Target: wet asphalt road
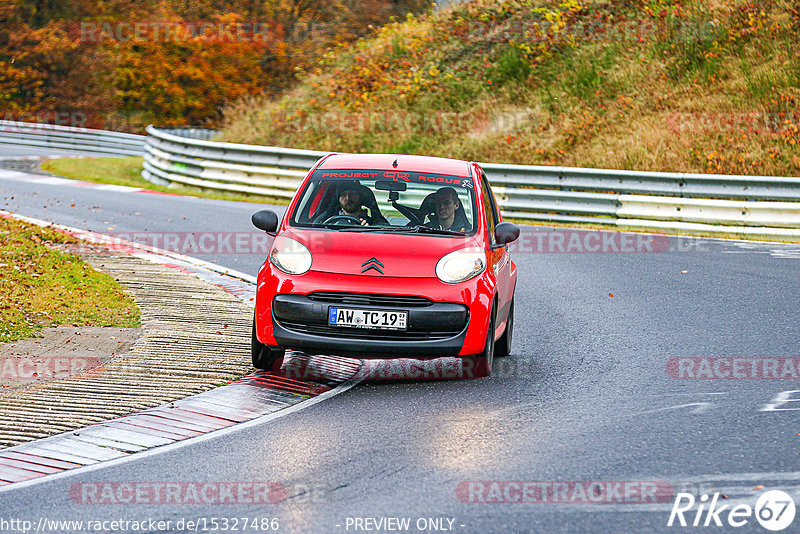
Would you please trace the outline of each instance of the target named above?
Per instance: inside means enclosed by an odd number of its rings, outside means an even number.
[[[519,268],[513,356],[498,362],[493,377],[484,380],[368,381],[336,397],[280,419],[182,447],[0,494],[0,518],[108,520],[158,519],[173,522],[201,518],[277,518],[281,532],[354,532],[378,525],[389,528],[388,518],[409,518],[409,532],[435,531],[439,525],[455,532],[652,532],[705,529],[667,527],[675,493],[725,494],[727,503],[755,505],[759,485],[786,490],[800,505],[799,412],[800,404],[776,400],[779,395],[800,397],[800,382],[782,367],[788,379],[690,379],[670,376],[668,361],[683,358],[767,358],[800,357],[800,245],[764,245],[681,238],[655,238],[655,246],[587,254],[585,245],[559,253],[575,234],[583,245],[589,242],[584,231],[526,228],[522,249],[513,256]],[[259,205],[31,183],[0,178],[0,208],[90,230],[113,232],[251,232],[249,216]],[[99,481],[174,482],[199,481],[280,481],[287,489],[288,499],[271,505],[88,504],[69,492],[72,485]],[[254,275],[265,254],[242,248],[198,256]],[[548,489],[543,502],[518,502],[511,481],[537,483]],[[592,481],[612,490],[596,504],[576,493],[576,488],[593,488]],[[752,516],[743,528],[707,528],[711,531],[764,531]],[[660,488],[655,500],[635,496],[643,488]],[[626,499],[613,493],[625,480],[633,493]],[[553,495],[554,483],[567,483],[569,494]]]

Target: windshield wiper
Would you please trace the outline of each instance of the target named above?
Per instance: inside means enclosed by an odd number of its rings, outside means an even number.
[[[438,229],[432,228],[422,225],[417,225],[413,226],[402,227],[405,231],[417,233],[426,233],[444,235],[454,235],[463,236],[468,235],[464,232],[456,231],[444,229]]]
[[[350,226],[344,226],[340,224],[330,223],[324,224],[326,223],[305,223],[301,225],[303,226],[298,225],[299,227],[306,228],[315,228],[336,229],[351,228]]]
[[[352,232],[378,230],[384,230],[388,227],[382,226],[336,226],[341,231],[350,231]]]

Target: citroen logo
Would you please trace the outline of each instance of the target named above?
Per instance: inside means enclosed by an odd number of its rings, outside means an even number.
[[[376,270],[381,274],[383,274],[384,265],[374,257],[368,260],[362,264],[363,268],[361,272],[362,274],[372,269]]]

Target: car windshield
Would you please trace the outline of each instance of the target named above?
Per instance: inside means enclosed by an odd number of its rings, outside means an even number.
[[[473,182],[471,178],[416,172],[353,170],[317,170],[307,183],[290,217],[290,223],[296,227],[323,228],[355,232],[409,232],[448,235],[469,235],[475,232],[475,200]]]

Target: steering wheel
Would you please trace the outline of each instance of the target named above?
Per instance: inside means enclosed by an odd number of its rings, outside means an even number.
[[[322,224],[336,224],[344,222],[350,222],[356,225],[361,225],[361,220],[353,216],[345,215],[334,215],[325,220]]]

